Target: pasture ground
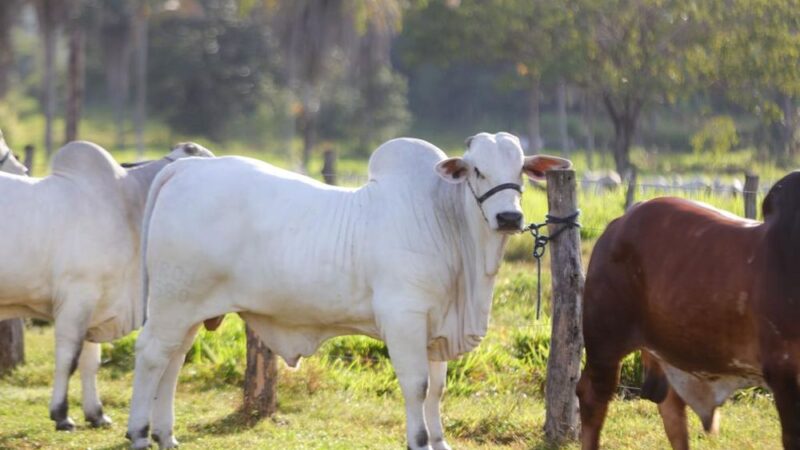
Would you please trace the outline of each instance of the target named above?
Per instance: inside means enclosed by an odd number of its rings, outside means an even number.
[[[300,369],[290,370],[280,361],[278,414],[271,418],[254,424],[237,411],[241,401],[241,383],[245,352],[241,321],[230,315],[216,333],[202,332],[183,367],[176,402],[176,434],[184,449],[404,449],[404,417],[402,400],[382,343],[361,337],[340,338],[326,343],[317,355],[302,362]],[[495,301],[495,313],[489,335],[476,352],[450,364],[448,393],[443,406],[446,434],[455,449],[549,449],[543,438],[544,406],[542,393],[547,355],[547,318],[535,323],[532,317],[533,267],[527,263],[509,263],[502,269]],[[47,415],[53,364],[52,328],[33,328],[27,330],[27,365],[0,380],[0,449],[60,449],[64,448],[127,449],[124,436],[131,390],[131,352],[133,336],[105,348],[99,386],[106,412],[116,421],[109,429],[92,430],[81,421],[79,378],[73,376],[70,392],[71,415],[80,425],[75,433],[56,433]],[[694,449],[750,449],[778,448],[781,434],[770,396],[749,390],[723,407],[722,433],[714,439],[704,435],[698,420],[691,415],[691,436]],[[654,404],[646,401],[621,398],[613,403],[602,439],[606,449],[669,448]],[[636,360],[627,359],[623,384],[635,384],[637,373]],[[579,448],[574,443],[565,448]]]
[[[405,449],[403,401],[383,344],[363,337],[344,337],[327,342],[313,358],[305,359],[298,370],[288,370],[281,361],[278,413],[272,418],[254,423],[237,411],[241,401],[245,348],[242,321],[229,316],[216,333],[201,332],[182,371],[176,402],[176,434],[184,449]],[[536,322],[534,315],[536,285],[535,268],[530,259],[531,239],[522,235],[512,239],[497,282],[490,333],[476,351],[450,363],[443,414],[447,437],[455,449],[549,449],[543,438],[544,407],[543,394],[549,338],[549,266],[543,267],[543,318]],[[56,433],[48,416],[53,364],[53,328],[32,327],[26,334],[27,364],[0,379],[0,449],[128,448],[124,436],[130,398],[135,334],[104,346],[99,388],[106,411],[115,422],[109,429],[91,430],[81,421],[79,377],[73,376],[70,392],[70,414],[80,424],[76,433]],[[690,432],[693,449],[749,449],[779,448],[780,430],[770,395],[754,389],[739,393],[722,408],[722,431],[720,437],[705,437],[698,420],[691,414]],[[605,449],[669,448],[655,405],[620,391],[620,399],[613,402],[602,438]],[[579,198],[584,246],[583,263],[588,264],[590,249],[608,222],[623,212],[624,190],[610,193],[581,192]],[[690,155],[683,160],[642,156],[640,164],[655,174],[677,168],[715,169]],[[544,192],[529,187],[522,200],[528,221],[541,221],[547,208]],[[742,199],[698,193],[679,193],[742,215]],[[754,155],[741,153],[737,166],[754,168],[766,180],[775,181],[786,172],[771,166],[751,167]],[[622,367],[623,385],[635,387],[640,382],[641,368],[638,358],[630,356]],[[342,161],[341,170],[364,177],[364,162]],[[582,155],[572,155],[579,171],[587,165]],[[135,159],[132,152],[114,154],[121,161]],[[637,201],[658,195],[654,192],[640,191]],[[163,152],[149,152],[147,157],[160,157]],[[577,449],[575,442],[565,448]],[[218,154],[226,153],[210,146]]]

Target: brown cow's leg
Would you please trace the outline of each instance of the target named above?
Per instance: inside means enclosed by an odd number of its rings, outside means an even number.
[[[688,439],[687,421],[686,412],[686,404],[675,391],[670,387],[664,400],[657,405],[663,422],[664,428],[671,445],[674,450],[688,450],[689,446]]]
[[[764,369],[765,380],[773,393],[781,424],[783,445],[785,450],[800,450],[800,386],[798,386],[798,371],[787,364],[766,365]]]
[[[618,382],[620,366],[620,358],[610,364],[605,360],[605,364],[593,362],[587,359],[587,363],[582,374],[577,387],[577,393],[579,400],[581,423],[581,438],[583,450],[593,450],[599,448],[599,437],[607,411],[608,405],[615,391]]]

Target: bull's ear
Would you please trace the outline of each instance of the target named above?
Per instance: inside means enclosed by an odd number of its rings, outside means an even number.
[[[435,165],[435,169],[439,176],[447,182],[454,184],[462,183],[466,179],[469,169],[469,164],[463,158],[457,157],[453,157],[440,161]]]
[[[545,179],[545,173],[550,170],[557,169],[568,169],[572,167],[572,164],[570,160],[558,157],[546,155],[536,155],[525,157],[523,167],[523,171],[530,179],[540,181]]]

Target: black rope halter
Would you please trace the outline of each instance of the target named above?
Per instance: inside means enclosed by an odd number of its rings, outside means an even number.
[[[477,202],[480,210],[486,222],[490,223],[483,209],[482,204],[492,196],[503,190],[510,189],[517,191],[521,194],[522,192],[522,185],[515,183],[504,183],[491,188],[480,196],[477,195],[470,182],[467,178],[466,182],[473,196]]]

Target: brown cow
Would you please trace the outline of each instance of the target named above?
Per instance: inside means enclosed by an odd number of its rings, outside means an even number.
[[[673,448],[688,448],[684,401],[699,413],[707,430],[715,429],[716,409],[733,391],[744,386],[761,385],[771,388],[780,418],[784,448],[800,450],[800,380],[797,373],[800,360],[800,246],[800,172],[793,172],[775,184],[763,202],[764,223],[742,219],[699,203],[675,198],[661,198],[641,203],[610,224],[596,244],[585,283],[583,322],[587,359],[578,387],[584,449],[596,449],[608,405],[617,385],[621,358],[638,348],[649,351],[659,362],[647,365],[658,372],[649,374],[645,394],[658,402]]]

